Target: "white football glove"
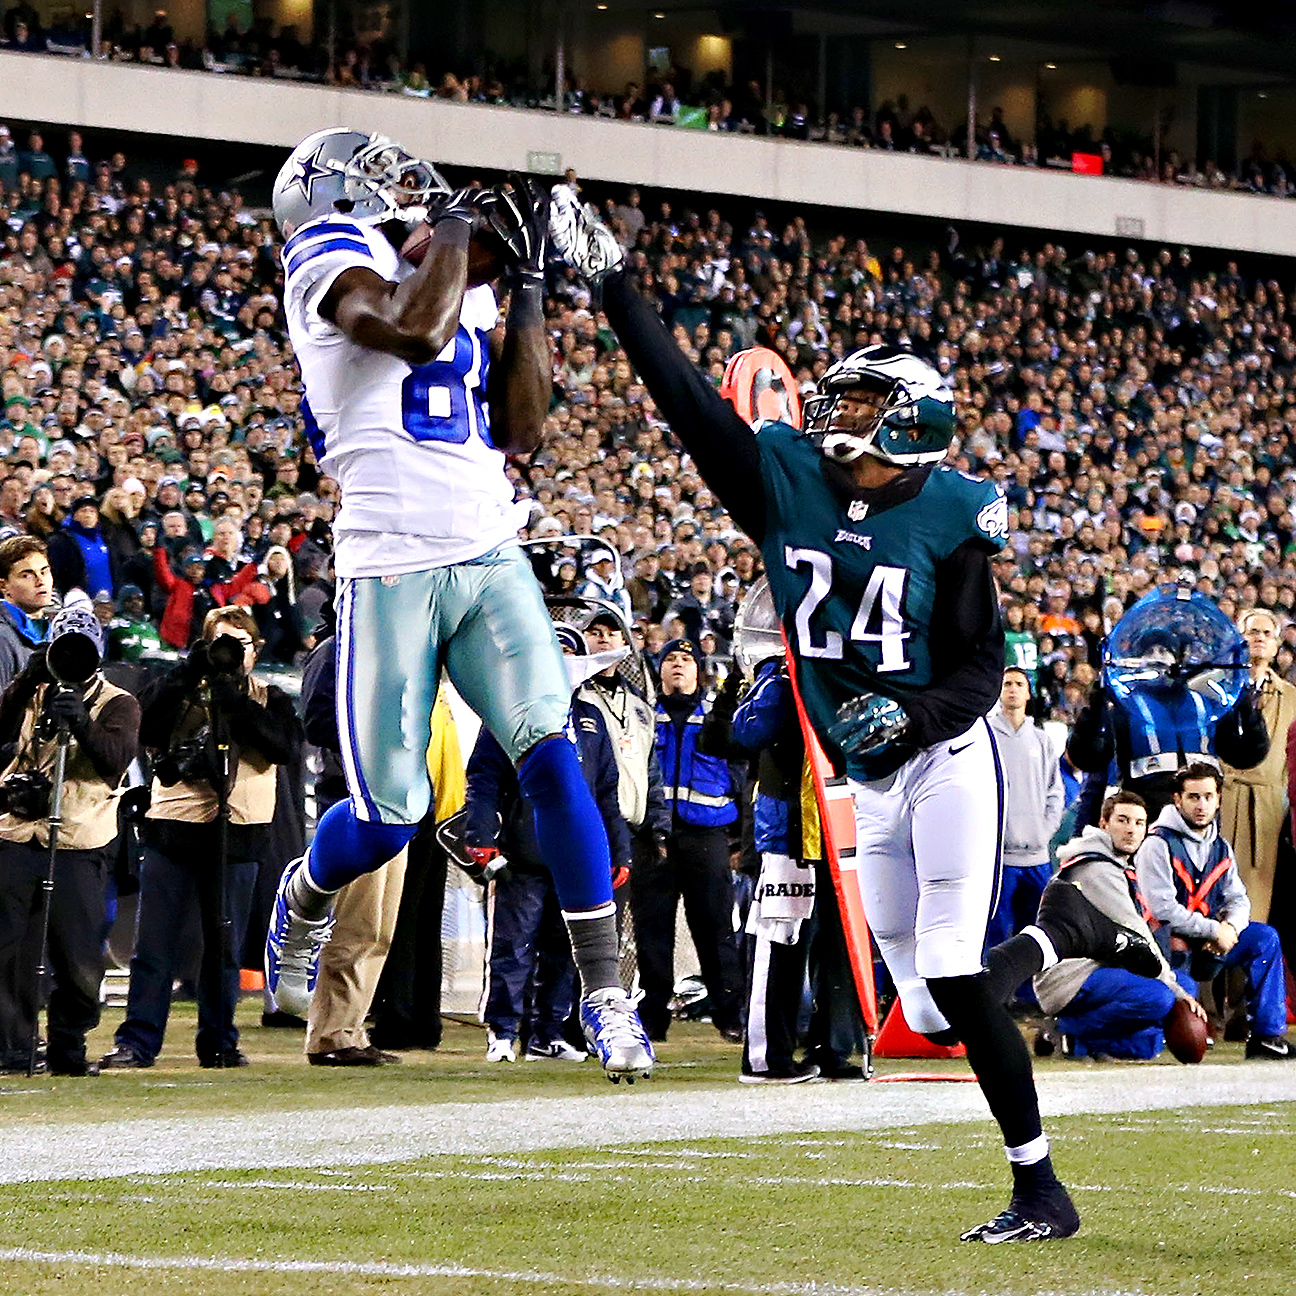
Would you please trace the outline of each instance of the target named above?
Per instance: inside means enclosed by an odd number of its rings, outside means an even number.
[[[565,263],[575,269],[590,286],[597,287],[607,275],[623,265],[624,253],[613,235],[589,206],[583,208],[568,184],[559,184],[552,189],[549,217],[549,236],[551,247]]]

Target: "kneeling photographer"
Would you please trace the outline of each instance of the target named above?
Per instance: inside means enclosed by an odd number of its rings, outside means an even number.
[[[55,614],[46,644],[37,648],[0,698],[0,1003],[0,1069],[8,1073],[38,1071],[35,1045],[43,969],[51,971],[47,1018],[47,1067],[55,1075],[84,1076],[98,1072],[85,1056],[85,1033],[99,1023],[106,886],[118,831],[116,791],[137,750],[141,710],[134,697],[104,680],[99,670],[103,644],[102,628],[88,608],[72,607]]]
[[[252,613],[238,606],[210,610],[188,659],[144,691],[140,741],[155,753],[150,809],[144,824],[137,929],[126,1016],[116,1033],[114,1050],[102,1059],[102,1067],[151,1067],[163,1043],[175,971],[181,959],[182,916],[196,894],[202,924],[203,950],[198,989],[197,1056],[202,1067],[244,1066],[233,1016],[239,993],[239,960],[266,833],[275,811],[277,765],[294,759],[302,741],[302,729],[289,696],[250,677],[261,645]]]

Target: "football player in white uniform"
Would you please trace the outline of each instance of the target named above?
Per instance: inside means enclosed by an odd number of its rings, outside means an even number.
[[[536,449],[551,390],[550,355],[541,306],[548,198],[520,177],[507,189],[452,191],[433,167],[381,137],[332,128],[312,134],[295,148],[274,182],[274,215],[284,238],[284,311],[305,387],[303,418],[320,467],[342,485],[342,508],[335,525],[338,602],[338,721],[350,797],[324,814],[309,852],[283,872],[266,945],[267,981],[281,1008],[305,1016],[337,889],[399,853],[431,803],[424,757],[441,666],[514,761],[569,928],[583,989],[581,1018],[591,1046],[612,1080],[651,1074],[653,1054],[632,1003],[619,983],[608,840],[565,727],[570,691],[543,598],[515,536],[527,518],[504,474],[505,455]],[[503,327],[491,286],[469,284],[469,242],[480,229],[492,234],[508,266],[509,312]]]

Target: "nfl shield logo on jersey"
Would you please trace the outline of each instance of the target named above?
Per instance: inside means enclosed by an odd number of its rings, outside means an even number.
[[[851,501],[848,507],[847,512],[848,519],[853,522],[857,522],[861,521],[866,517],[868,510],[868,504],[861,500],[856,499]]]

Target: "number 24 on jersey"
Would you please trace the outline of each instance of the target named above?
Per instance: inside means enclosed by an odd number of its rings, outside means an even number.
[[[872,570],[849,628],[848,637],[852,643],[875,645],[879,658],[873,668],[879,672],[898,672],[908,670],[912,664],[906,653],[906,642],[910,634],[904,627],[903,610],[909,573],[904,567],[877,565]],[[840,661],[845,651],[842,631],[811,625],[816,613],[833,595],[834,564],[831,555],[814,549],[786,546],[785,561],[790,570],[809,569],[810,583],[794,614],[798,656]]]

